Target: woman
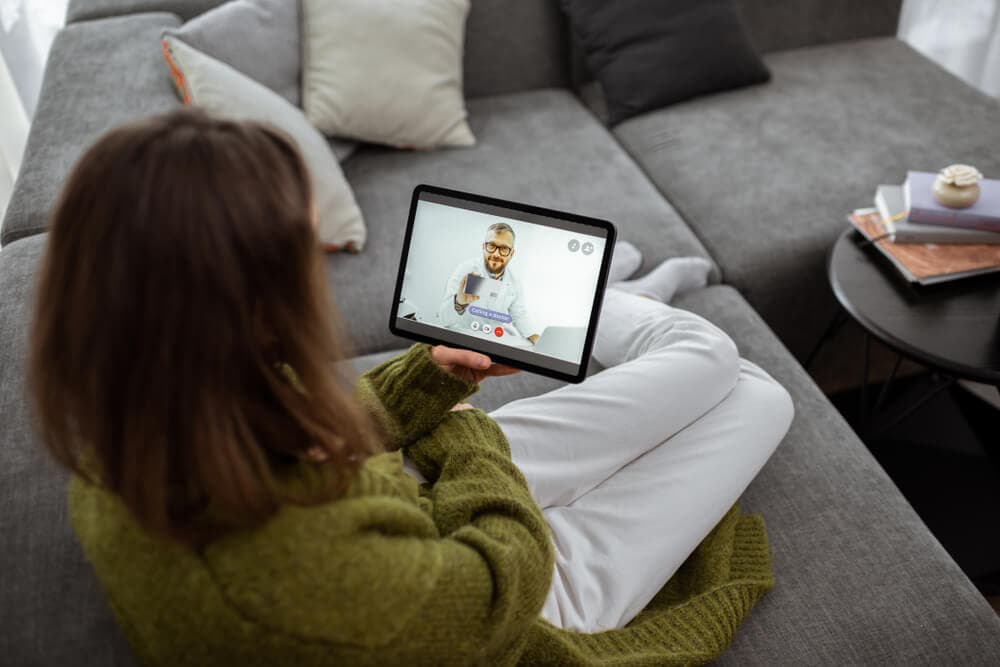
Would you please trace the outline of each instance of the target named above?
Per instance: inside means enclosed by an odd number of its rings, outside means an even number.
[[[38,290],[29,373],[41,436],[52,453],[74,472],[70,493],[71,523],[137,656],[150,664],[661,664],[705,661],[722,652],[750,607],[772,584],[763,523],[732,505],[788,429],[792,411],[788,394],[759,369],[740,358],[728,337],[706,321],[655,300],[704,276],[705,264],[666,263],[643,279],[608,289],[594,355],[608,369],[580,384],[509,404],[488,415],[461,402],[486,378],[515,372],[471,351],[420,345],[364,374],[351,391],[333,363],[344,356],[332,319],[306,168],[290,141],[268,127],[217,120],[188,109],[123,127],[104,136],[76,165],[55,211]],[[617,279],[631,271],[618,261]]]

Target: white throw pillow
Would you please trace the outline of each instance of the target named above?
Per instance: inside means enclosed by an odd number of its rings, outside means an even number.
[[[441,146],[467,146],[476,143],[469,126],[462,91],[462,64],[465,21],[470,6],[467,0],[301,0],[303,41],[302,100],[306,116],[323,133],[404,148],[431,148]]]
[[[319,213],[319,239],[327,250],[361,251],[366,237],[366,231],[363,219],[352,192],[326,140],[310,123],[301,111],[274,92],[218,60],[210,57],[170,35],[165,35],[162,42],[164,55],[180,96],[185,104],[197,105],[218,116],[234,119],[268,123],[280,129],[295,140],[308,168]]]

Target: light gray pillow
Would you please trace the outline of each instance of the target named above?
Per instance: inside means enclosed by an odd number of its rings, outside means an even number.
[[[179,28],[167,30],[163,33],[182,41],[196,50],[228,65],[277,93],[295,106],[301,106],[300,82],[301,78],[300,0],[230,0],[192,19]],[[356,142],[336,139],[329,144],[340,161],[345,159],[356,149]]]
[[[197,105],[218,116],[234,119],[268,123],[278,128],[295,140],[308,168],[319,215],[319,237],[326,250],[360,251],[365,241],[366,231],[361,213],[340,167],[325,138],[313,127],[300,110],[272,91],[220,61],[200,52],[176,37],[165,35],[162,41],[163,54],[175,83],[179,95],[185,104]]]
[[[462,65],[465,25],[470,0],[302,0],[302,105],[306,115],[323,134],[379,143],[401,148],[432,148],[440,146],[467,146],[476,143],[468,124],[462,88]]]
[[[296,107],[300,105],[300,82],[301,70],[299,0],[230,0],[189,21],[182,26],[165,32],[203,53],[230,66],[280,95]]]

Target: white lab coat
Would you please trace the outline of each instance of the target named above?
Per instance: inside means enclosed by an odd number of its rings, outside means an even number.
[[[463,277],[470,273],[475,273],[486,278],[492,277],[486,269],[482,258],[478,257],[462,262],[456,267],[448,281],[438,312],[439,321],[443,326],[468,332],[473,321],[478,321],[480,325],[488,324],[492,327],[499,326],[509,329],[513,325],[514,331],[524,337],[541,333],[528,314],[521,285],[509,265],[499,279],[502,286],[497,292],[481,294],[479,299],[470,303],[463,314],[459,314],[454,308],[454,298],[457,293]],[[512,318],[510,323],[476,315],[470,312],[473,307],[477,307],[507,314]]]

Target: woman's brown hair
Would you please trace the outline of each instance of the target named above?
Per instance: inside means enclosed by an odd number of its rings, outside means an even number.
[[[314,231],[311,190],[306,167],[291,141],[267,125],[214,119],[199,111],[187,109],[129,124],[105,135],[76,163],[54,212],[39,280],[28,374],[40,436],[58,460],[80,475],[117,493],[145,529],[190,544],[202,543],[233,527],[257,526],[285,503],[317,504],[341,495],[364,459],[379,448],[375,427],[333,365],[344,356],[327,287],[322,253]]]

